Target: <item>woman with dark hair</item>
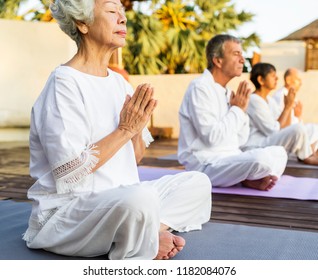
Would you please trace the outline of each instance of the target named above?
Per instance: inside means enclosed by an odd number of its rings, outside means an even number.
[[[248,141],[244,148],[248,149],[258,147],[264,147],[274,145],[280,145],[284,147],[288,153],[294,154],[302,161],[307,164],[318,165],[318,158],[312,149],[305,126],[301,123],[290,125],[291,110],[293,109],[295,94],[295,90],[291,88],[285,98],[283,111],[279,113],[280,111],[275,101],[269,94],[276,88],[278,79],[276,74],[276,70],[274,66],[268,63],[257,63],[252,68],[250,75],[250,79],[253,83],[255,87],[255,91],[251,96],[247,111],[250,118],[250,133]],[[273,117],[277,114],[277,118]]]

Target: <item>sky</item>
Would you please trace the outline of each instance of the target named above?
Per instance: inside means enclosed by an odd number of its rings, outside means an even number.
[[[276,41],[305,26],[318,18],[318,0],[234,0],[231,2],[235,3],[235,6],[238,11],[243,10],[255,14],[253,21],[245,24],[238,30],[238,35],[242,36],[246,36],[254,32],[259,35],[263,43],[271,43]]]
[[[245,10],[247,12],[255,14],[253,21],[242,26],[235,35],[242,37],[247,36],[254,32],[259,35],[263,43],[271,43],[276,41],[305,26],[318,18],[318,0],[232,0],[236,7],[237,11]],[[26,0],[26,7],[34,7],[38,6],[38,0]]]

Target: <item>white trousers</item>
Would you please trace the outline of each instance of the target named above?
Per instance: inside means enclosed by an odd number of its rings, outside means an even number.
[[[160,223],[164,223],[172,229],[178,231],[200,230],[204,222],[209,221],[211,213],[211,182],[205,174],[197,172],[183,172],[176,175],[168,175],[153,181],[146,181],[139,184],[128,186],[123,186],[102,192],[94,193],[86,193],[75,198],[56,212],[48,221],[32,241],[27,243],[29,248],[41,248],[59,254],[73,256],[91,257],[108,253],[109,259],[152,259],[157,255],[159,242],[159,233]]]
[[[284,148],[279,146],[271,146],[271,147],[252,149],[253,150],[248,150],[236,155],[229,156],[216,160],[211,159],[210,163],[203,167],[202,171],[209,176],[213,186],[223,187],[227,187],[235,185],[247,179],[250,180],[255,180],[263,178],[269,175],[281,176],[285,169],[287,161],[287,154]]]
[[[298,158],[302,160],[307,158],[313,154],[311,146],[311,140],[308,134],[308,128],[301,123],[297,123],[299,124],[294,124],[282,129],[279,131],[265,138],[262,144],[263,147],[268,146],[274,145],[278,145],[282,146],[286,149],[287,153],[295,154]]]
[[[311,145],[313,145],[315,151],[317,151],[318,149],[318,124],[310,123],[305,124],[305,125],[309,139]]]

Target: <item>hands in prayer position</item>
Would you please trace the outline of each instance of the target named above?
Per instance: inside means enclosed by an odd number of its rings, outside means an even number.
[[[295,117],[296,117],[300,119],[302,115],[302,111],[303,105],[301,101],[295,101],[294,112]]]
[[[142,84],[137,87],[134,95],[131,98],[128,94],[127,96],[120,115],[119,129],[128,131],[132,137],[141,132],[146,125],[157,104],[157,100],[153,99],[153,88],[148,84]]]
[[[232,92],[230,100],[230,105],[233,106],[237,106],[243,110],[245,113],[246,111],[248,106],[250,95],[252,91],[247,81],[241,81],[239,85],[236,93],[235,95],[234,92]]]
[[[293,108],[295,103],[295,99],[296,93],[295,89],[292,87],[291,87],[288,92],[288,94],[284,96],[284,104],[286,108]]]

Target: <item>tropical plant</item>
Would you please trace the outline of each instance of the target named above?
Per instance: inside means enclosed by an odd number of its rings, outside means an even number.
[[[21,3],[22,2],[26,0],[0,0],[0,18],[9,19],[17,19],[18,17],[17,15],[19,7]]]
[[[199,25],[198,21],[196,19],[196,14],[193,6],[188,6],[180,0],[173,2],[168,2],[155,11],[154,15],[163,25],[163,29],[165,33],[165,46],[160,55],[161,59],[166,65],[167,69],[166,72],[170,74],[177,73],[193,72],[202,70],[203,67],[201,58],[204,51],[204,44],[202,38],[198,35],[196,31]]]
[[[151,0],[152,4],[149,9],[154,12],[150,16],[148,11],[132,11],[128,19],[128,25],[139,27],[128,30],[134,33],[132,36],[135,40],[127,40],[127,45],[124,51],[124,63],[129,73],[136,74],[148,74],[167,73],[195,73],[200,72],[206,67],[205,58],[205,46],[208,40],[217,34],[234,31],[243,24],[251,20],[254,15],[245,11],[237,12],[234,5],[231,0],[194,0],[192,1],[180,0],[173,1],[169,0]],[[153,23],[153,27],[162,29],[163,33],[156,29],[151,29],[155,37],[148,37],[148,32],[143,32],[145,27],[141,24],[141,18],[149,18],[152,22],[155,20],[159,21],[161,25]],[[259,44],[259,37],[254,33],[246,38],[242,38],[244,48]],[[160,43],[154,48],[148,48],[149,43],[160,37]],[[138,13],[138,16],[134,16],[133,13]],[[144,64],[139,65],[140,61]]]
[[[130,74],[158,74],[165,71],[165,65],[159,57],[161,51],[165,46],[165,40],[162,25],[159,21],[150,16],[144,14],[140,12],[130,11],[125,14],[128,20],[127,25],[128,33],[126,46],[123,50],[123,57],[125,68]]]
[[[38,0],[39,4],[38,7],[35,7],[25,12],[24,14],[20,15],[20,18],[23,19],[27,19],[27,18],[32,21],[39,21],[48,22],[55,21],[51,14],[49,7],[49,6],[52,1],[53,0]]]
[[[201,72],[205,67],[205,46],[208,40],[216,34],[227,33],[237,30],[241,25],[252,20],[254,15],[245,11],[237,12],[234,5],[231,0],[174,0],[122,0],[123,4],[128,10],[126,14],[128,19],[127,26],[128,30],[127,43],[123,50],[123,60],[126,70],[131,74],[189,73],[194,73]],[[54,21],[49,10],[49,4],[51,0],[38,0],[40,7],[27,11],[24,15],[17,16],[18,9],[21,3],[27,0],[0,0],[0,18],[21,19],[26,19],[36,21]],[[241,38],[243,42],[243,49],[253,46],[259,46],[260,40],[257,34],[253,33],[245,38]],[[149,9],[144,9],[134,8],[133,2],[148,2]]]

